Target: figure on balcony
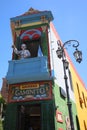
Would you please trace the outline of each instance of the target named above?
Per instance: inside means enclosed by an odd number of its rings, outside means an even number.
[[[27,50],[26,44],[23,43],[21,46],[21,50],[19,50],[14,46],[16,45],[12,45],[13,51],[16,52],[14,53],[18,55],[20,59],[22,59],[29,58],[31,55],[29,50]]]

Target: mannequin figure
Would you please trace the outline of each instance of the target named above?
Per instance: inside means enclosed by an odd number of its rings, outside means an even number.
[[[15,53],[16,54],[21,58],[19,59],[22,59],[29,58],[31,55],[29,51],[29,50],[26,49],[26,44],[23,43],[21,46],[21,50],[20,51],[14,46],[16,45],[12,45],[13,50]]]

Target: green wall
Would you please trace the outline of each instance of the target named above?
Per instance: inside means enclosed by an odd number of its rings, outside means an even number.
[[[57,110],[62,113],[63,123],[57,122],[56,120],[56,116],[55,118],[55,122],[56,130],[59,128],[64,128],[62,129],[66,130],[66,125],[65,120],[67,115],[68,117],[68,110],[66,97],[65,99],[60,96],[60,90],[58,85],[56,84],[54,84],[53,91],[54,91],[55,105],[56,107],[57,105]],[[72,110],[74,122],[75,128],[75,130],[79,130],[77,128],[76,121],[76,117],[77,113],[76,110],[76,106],[74,102],[72,101],[71,100],[72,106]]]

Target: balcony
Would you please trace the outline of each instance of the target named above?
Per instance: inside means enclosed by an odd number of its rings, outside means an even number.
[[[34,81],[49,80],[53,79],[52,78],[50,75],[48,67],[48,61],[46,56],[41,56],[43,57],[38,57],[25,59],[19,60],[13,60],[9,61],[9,65],[8,70],[6,77],[8,84],[12,84],[25,82]]]

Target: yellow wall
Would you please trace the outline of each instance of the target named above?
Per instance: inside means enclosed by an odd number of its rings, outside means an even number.
[[[75,96],[77,111],[79,121],[80,127],[81,130],[87,130],[87,91],[83,82],[76,71],[73,65],[70,60],[69,58],[70,64],[70,68],[72,76],[73,85],[74,89],[73,87]]]

